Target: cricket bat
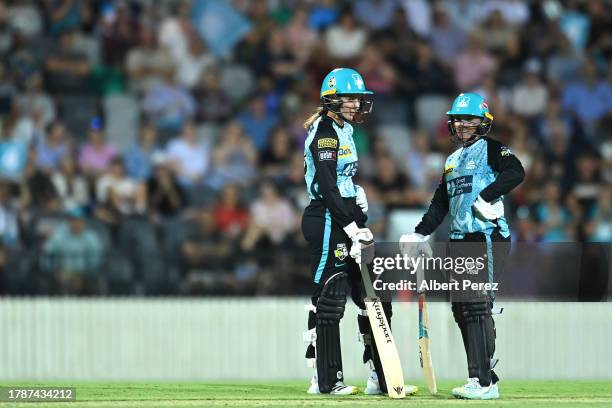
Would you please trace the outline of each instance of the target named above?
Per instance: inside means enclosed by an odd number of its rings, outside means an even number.
[[[366,296],[364,300],[373,335],[379,355],[387,387],[389,398],[405,398],[405,388],[402,368],[401,363],[395,342],[390,329],[388,321],[384,313],[380,299],[375,294],[366,264],[358,262],[365,288]]]
[[[429,317],[426,304],[424,291],[419,291],[418,300],[419,332],[419,338],[418,342],[419,348],[419,359],[424,379],[431,394],[434,395],[437,393],[437,387],[430,349],[429,329],[430,327]],[[419,289],[424,278],[423,266],[417,269],[417,287]]]

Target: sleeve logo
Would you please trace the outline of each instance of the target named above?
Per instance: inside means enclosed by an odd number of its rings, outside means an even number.
[[[509,147],[503,146],[501,149],[501,153],[500,153],[502,157],[509,156],[509,155],[513,155],[513,153],[510,149]]]
[[[336,160],[336,152],[334,151],[326,150],[318,152],[320,161],[329,160]]]
[[[318,140],[317,145],[318,148],[337,148],[338,142],[336,139],[332,138],[322,138]]]

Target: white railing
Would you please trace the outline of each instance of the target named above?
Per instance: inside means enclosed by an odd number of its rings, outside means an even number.
[[[302,307],[308,300],[295,298],[219,299],[141,299],[5,298],[0,301],[0,380],[43,380],[50,379],[111,380],[253,380],[309,378],[310,372],[305,366],[302,336],[307,316]],[[498,337],[496,356],[501,359],[497,370],[503,378],[526,379],[612,379],[612,349],[609,342],[612,337],[612,303],[541,303],[516,302],[500,305],[506,307],[504,313],[496,318]],[[459,332],[456,327],[448,303],[430,303],[432,355],[438,377],[461,380],[466,377],[465,358]],[[414,303],[395,303],[392,323],[407,379],[420,378],[417,348],[417,311]],[[342,336],[344,367],[347,378],[366,378],[368,373],[361,361],[362,346],[357,342],[355,306],[349,304],[342,326]]]

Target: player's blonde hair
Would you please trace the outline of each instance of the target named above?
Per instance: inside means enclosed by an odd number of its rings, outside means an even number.
[[[312,115],[302,124],[305,129],[309,129],[318,118],[325,115],[329,112],[333,114],[332,118],[339,126],[343,126],[344,120],[333,111],[330,112],[327,107],[318,107]]]
[[[323,107],[318,107],[312,115],[302,124],[305,129],[309,129],[318,118],[326,114],[327,113],[327,109]]]

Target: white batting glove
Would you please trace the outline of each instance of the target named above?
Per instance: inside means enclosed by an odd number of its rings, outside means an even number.
[[[356,203],[361,209],[363,213],[367,212],[369,208],[365,191],[361,186],[355,185],[356,195]]]
[[[432,249],[429,243],[427,242],[430,236],[424,236],[417,233],[411,234],[405,234],[400,237],[400,251],[402,255],[406,255],[411,258],[417,258],[422,252],[427,257],[431,257],[433,253]]]
[[[500,198],[492,203],[487,202],[479,195],[475,202],[473,203],[472,208],[476,216],[479,218],[487,220],[496,220],[504,216],[504,209],[503,202]]]
[[[363,262],[367,263],[371,262],[374,254],[374,242],[373,235],[368,228],[358,228],[355,222],[353,222],[345,227],[344,230],[352,242],[350,253],[351,257],[356,260],[358,264],[362,262],[362,252],[364,256]]]

